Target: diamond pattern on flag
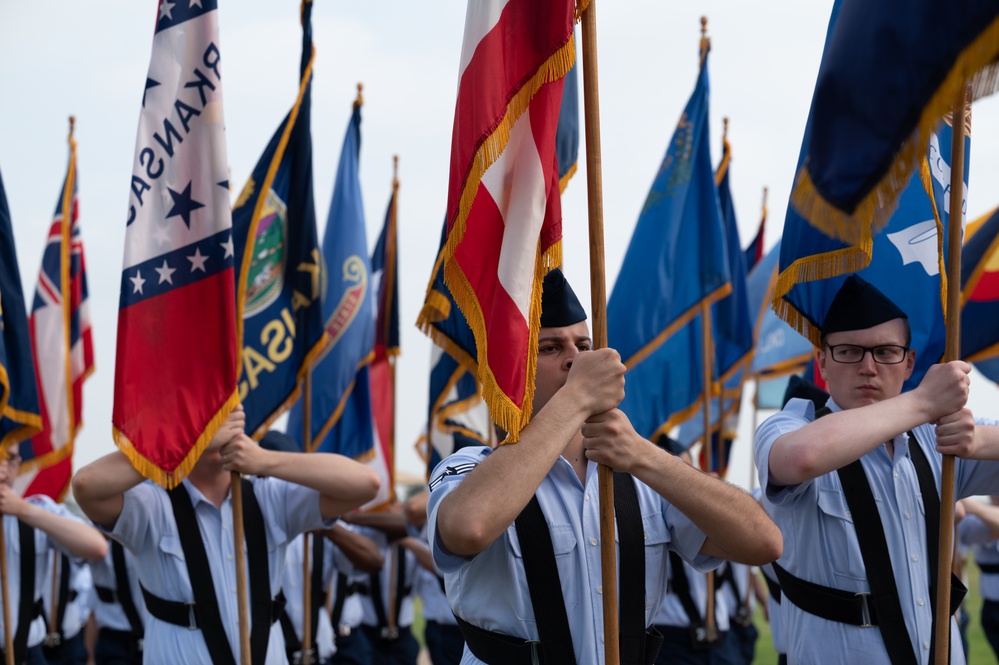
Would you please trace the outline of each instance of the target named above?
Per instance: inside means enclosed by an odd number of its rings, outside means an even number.
[[[113,416],[115,441],[139,472],[167,488],[175,487],[190,471],[220,425],[239,401],[236,391],[237,365],[233,252],[219,52],[217,1],[203,0],[200,4],[163,3],[157,20],[138,129],[128,209],[118,328]]]

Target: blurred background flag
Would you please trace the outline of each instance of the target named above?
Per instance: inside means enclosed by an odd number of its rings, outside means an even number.
[[[311,25],[312,2],[302,2],[302,48],[298,94],[294,104],[270,140],[232,210],[236,260],[239,270],[237,301],[241,358],[239,394],[246,411],[246,432],[258,440],[297,396],[307,368],[320,351],[324,337],[321,304],[322,270],[317,238],[313,188],[311,124],[311,85],[314,56]]]
[[[811,360],[814,347],[809,341],[776,315],[771,306],[771,300],[778,272],[778,266],[781,250],[781,241],[777,242],[749,274],[747,279],[749,306],[754,318],[755,349],[750,366],[750,375],[755,378],[765,380],[769,377],[802,372]]]
[[[767,197],[768,189],[764,186],[761,218],[757,233],[744,252],[744,261],[747,275],[765,255],[764,247],[765,228],[768,209],[767,208]]]
[[[981,361],[999,356],[999,212],[994,212],[965,243],[962,252],[962,280],[961,349],[962,357],[971,361]]]
[[[820,327],[829,305],[845,278],[855,272],[879,288],[908,314],[912,331],[912,347],[918,350],[915,370],[904,386],[909,389],[917,385],[929,366],[939,361],[944,349],[943,291],[945,287],[942,256],[946,256],[950,205],[948,192],[950,175],[949,159],[952,130],[949,117],[944,117],[927,143],[919,171],[912,174],[883,233],[874,234],[871,224],[859,225],[859,238],[853,243],[832,237],[807,221],[792,204],[788,206],[781,245],[780,270],[773,297],[774,311],[817,346],[820,342]],[[815,95],[798,162],[800,168],[814,132],[814,115],[819,97]],[[826,43],[827,52],[838,31],[838,3],[834,6]],[[965,176],[967,180],[970,155],[970,134],[965,135]],[[858,131],[855,141],[863,153],[865,135]]]
[[[792,203],[804,218],[830,236],[854,246],[890,221],[898,198],[910,185],[910,179],[926,154],[942,116],[953,108],[954,100],[969,84],[972,99],[996,92],[999,49],[999,4],[957,0],[943,5],[933,0],[915,0],[907,4],[903,15],[890,3],[871,3],[860,0],[840,0],[837,19],[830,24],[808,120],[812,131],[805,134]]]
[[[43,425],[42,431],[31,438],[30,445],[21,444],[22,467],[14,486],[24,495],[45,494],[58,501],[66,494],[72,473],[73,443],[82,422],[82,391],[84,382],[94,370],[94,353],[89,311],[86,266],[78,217],[76,141],[73,135],[74,118],[70,117],[69,162],[44,251],[29,322],[32,350]]]
[[[626,379],[630,387],[621,405],[640,435],[653,441],[692,415],[701,405],[704,385],[700,325],[691,325],[703,308],[732,292],[727,236],[711,163],[708,118],[709,83],[707,62],[708,47],[706,38],[702,39],[700,71],[695,88],[677,125],[638,220],[621,269],[608,302],[607,314],[609,345],[618,350],[628,369]]]
[[[577,168],[579,145],[580,140],[578,68],[573,64],[566,74],[556,134],[556,153],[558,161],[559,191],[564,193],[569,181],[576,172]]]
[[[23,293],[18,267],[11,218],[2,179],[0,177],[0,459],[6,459],[8,447],[39,432],[42,426],[32,358],[30,337]]]
[[[170,489],[181,482],[239,400],[236,387],[238,371],[233,246],[222,98],[217,1],[203,0],[199,4],[162,3],[157,14],[150,65],[145,82],[130,189],[119,308],[113,420],[115,441],[139,472]]]
[[[449,315],[440,309],[451,299],[461,309],[474,335],[478,376],[493,417],[514,442],[530,416],[534,386],[542,279],[547,271],[561,263],[561,213],[556,136],[565,76],[575,61],[574,22],[575,2],[563,0],[540,7],[530,0],[493,1],[468,3],[452,138],[450,178],[446,212],[447,238],[430,281],[435,282],[442,267],[449,298],[437,298],[433,284],[428,289],[428,301],[417,323],[441,345],[447,344],[430,324]]]

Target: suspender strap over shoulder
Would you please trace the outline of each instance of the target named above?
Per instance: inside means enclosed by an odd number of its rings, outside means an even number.
[[[639,665],[654,660],[661,642],[655,645],[648,643],[645,610],[646,605],[645,566],[645,536],[641,510],[633,477],[623,473],[613,473],[615,513],[619,542],[619,581],[620,587],[619,604],[620,662],[624,665]],[[655,649],[650,661],[646,656],[651,647]]]
[[[23,662],[27,656],[27,642],[30,625],[34,619],[37,611],[38,604],[35,599],[35,579],[36,551],[35,534],[34,529],[18,519],[18,528],[20,552],[20,584],[17,629],[13,638],[13,645],[16,662]]]
[[[336,597],[332,609],[330,619],[335,632],[340,624],[341,618],[345,601],[348,594],[348,579],[346,574],[338,571],[336,582]]]
[[[678,597],[691,625],[695,627],[703,626],[704,620],[692,596],[688,579],[680,556],[675,551],[669,551],[671,571],[672,590]]]
[[[247,479],[241,479],[244,515],[244,527],[246,543],[249,580],[251,629],[250,639],[251,649],[251,662],[255,665],[264,665],[268,646],[271,624],[277,618],[273,613],[274,602],[271,593],[270,580],[269,559],[263,515],[253,489],[253,484]]]
[[[323,579],[326,539],[322,533],[316,532],[311,534],[312,542],[311,572],[310,579],[311,586],[310,599],[311,606],[309,607],[313,639],[313,648],[315,645],[319,620],[319,614],[323,596]]]
[[[125,557],[124,548],[118,541],[111,540],[112,560],[116,585],[117,599],[121,606],[129,623],[133,635],[140,640],[144,634],[144,626],[135,604],[128,578]]]

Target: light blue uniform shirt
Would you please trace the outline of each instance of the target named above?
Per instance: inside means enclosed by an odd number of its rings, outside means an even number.
[[[6,549],[9,596],[7,600],[10,611],[12,627],[11,635],[16,633],[18,625],[18,611],[20,599],[20,540],[17,519],[9,515],[2,515]],[[32,593],[35,599],[41,598],[45,588],[51,581],[48,570],[53,551],[67,554],[78,563],[80,560],[68,553],[46,533],[40,529],[34,529],[35,551],[35,579]],[[39,646],[45,638],[45,622],[39,617],[32,621],[28,632],[27,647]],[[37,495],[27,498],[27,501],[57,515],[65,517],[67,511],[47,496]],[[0,631],[3,631],[3,617],[0,611]]]
[[[403,597],[396,619],[396,627],[407,627],[412,624],[414,615],[413,600],[414,596],[412,588],[416,578],[417,563],[414,555],[404,548],[390,542],[386,534],[378,528],[354,525],[356,532],[369,538],[377,545],[384,556],[384,566],[378,574],[381,590],[381,600],[387,622],[393,611],[395,594],[403,591],[395,588],[397,584],[397,566],[405,566],[405,583],[411,591]],[[363,614],[361,623],[370,627],[379,627],[379,621],[369,588],[369,593],[358,595]],[[370,575],[354,576],[357,581],[370,586]]]
[[[774,649],[778,654],[786,654],[786,647],[784,635],[783,624],[781,620],[781,603],[778,603],[769,592],[769,587],[767,596],[768,610],[768,616],[771,632],[771,638]],[[771,564],[767,564],[761,567],[761,572],[773,582],[777,582],[776,574]]]
[[[792,574],[808,581],[849,592],[865,592],[870,590],[850,510],[836,471],[788,488],[768,485],[770,451],[775,441],[782,435],[799,429],[814,419],[814,407],[809,400],[794,399],[779,413],[767,419],[757,430],[755,452],[761,487],[765,487],[765,508],[783,533],[784,551],[778,563]],[[883,524],[904,618],[919,663],[929,663],[932,634],[932,605],[928,585],[937,572],[928,570],[924,508],[916,474],[909,452],[908,435],[903,433],[893,438],[894,456],[890,458],[884,445],[861,457]],[[889,660],[880,631],[826,620],[800,610],[784,597],[781,607],[789,663],[888,665]],[[955,497],[999,493],[999,467],[997,463],[957,459],[955,467]],[[925,453],[939,489],[941,457],[935,450],[935,435],[933,425],[921,425],[912,432]],[[951,665],[965,663],[956,621],[952,621],[951,642]],[[833,412],[841,410],[831,398],[827,404]]]
[[[62,624],[64,639],[70,639],[77,635],[90,617],[92,606],[93,583],[90,569],[86,562],[69,557],[69,591],[76,591],[76,597],[72,601],[67,601]],[[50,554],[47,569],[48,580],[43,590],[43,598],[45,619],[50,621],[53,615],[52,598],[52,586],[54,578],[56,586],[62,583],[53,577],[53,567],[57,566],[56,570],[61,574],[62,558],[62,552]]]
[[[194,598],[186,564],[169,497],[163,489],[148,481],[125,492],[122,512],[110,534],[134,554],[140,582],[151,593],[164,599],[181,602],[193,602]],[[250,478],[263,514],[268,549],[271,596],[279,591],[285,564],[286,545],[297,535],[307,530],[329,528],[335,520],[324,522],[320,513],[319,492],[274,478],[255,478]],[[218,509],[187,479],[182,482],[190,495],[204,544],[225,631],[236,662],[240,662],[238,615],[231,494]],[[145,631],[143,665],[213,665],[202,632],[164,622],[149,615]],[[266,661],[267,665],[278,665],[288,662],[279,622],[271,626]]]
[[[93,602],[93,615],[98,628],[106,628],[119,631],[131,631],[132,627],[119,602],[105,603],[97,596],[96,587],[104,587],[117,593],[117,580],[113,566],[112,547],[109,543],[108,551],[105,557],[89,562],[94,585]],[[148,621],[144,599],[139,586],[133,555],[129,550],[124,549],[124,558],[127,578],[133,603],[144,626]]]
[[[967,515],[958,526],[958,539],[961,544],[973,546],[975,561],[979,564],[986,564],[999,565],[999,540],[990,539],[989,529],[981,519],[974,515]],[[980,592],[983,599],[994,601],[999,601],[999,573],[989,573],[982,571],[980,575]]]
[[[691,625],[692,619],[687,613],[680,598],[675,589],[675,584],[671,584],[669,592],[664,594],[662,602],[653,622],[656,625],[685,628]],[[684,563],[683,568],[688,582],[691,598],[698,610],[701,618],[706,616],[707,586],[706,574],[698,572],[689,563]],[[719,586],[720,582],[715,574],[715,622],[718,631],[728,631],[730,627],[730,614],[731,610],[726,597]],[[668,578],[673,579],[672,563],[667,558]]]
[[[299,534],[288,546],[282,585],[286,599],[285,609],[299,639],[303,638],[303,612],[304,590],[303,583],[305,579],[303,564],[303,551],[304,535]],[[324,605],[325,598],[311,599],[320,604],[317,624],[311,627],[313,647],[317,649],[321,662],[335,654],[334,635],[329,616]],[[324,554],[322,578],[322,589],[329,588],[331,579],[336,569],[334,558],[335,545],[327,541],[324,545]],[[313,539],[326,537],[320,534],[313,533],[309,538],[310,568],[314,568],[317,563],[312,560],[313,546]]]
[[[448,603],[447,597],[441,587],[441,579],[438,572],[428,570],[422,566],[418,566],[416,583],[414,587],[415,593],[422,599],[424,616],[427,621],[433,621],[443,625],[458,625]],[[423,543],[429,545],[426,524],[418,536]]]
[[[524,570],[520,545],[513,523],[488,549],[469,559],[445,551],[436,534],[437,515],[442,499],[459,486],[467,471],[491,452],[487,447],[464,448],[441,462],[431,475],[433,487],[428,502],[428,520],[431,548],[436,564],[445,576],[447,596],[454,613],[470,623],[490,631],[532,640],[539,639]],[[549,526],[569,621],[576,660],[579,665],[598,665],[604,661],[600,539],[600,513],[597,464],[588,462],[584,485],[580,483],[570,463],[560,457],[539,487],[536,494]],[[665,592],[667,549],[675,550],[701,573],[718,566],[721,560],[698,554],[706,536],[683,514],[648,487],[636,481],[645,537],[646,621],[650,625]],[[461,665],[482,663],[466,647]]]

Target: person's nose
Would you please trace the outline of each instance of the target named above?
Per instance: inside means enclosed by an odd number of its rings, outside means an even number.
[[[572,346],[565,354],[563,361],[563,368],[567,371],[571,369],[574,359],[579,355],[580,351],[576,346]]]

